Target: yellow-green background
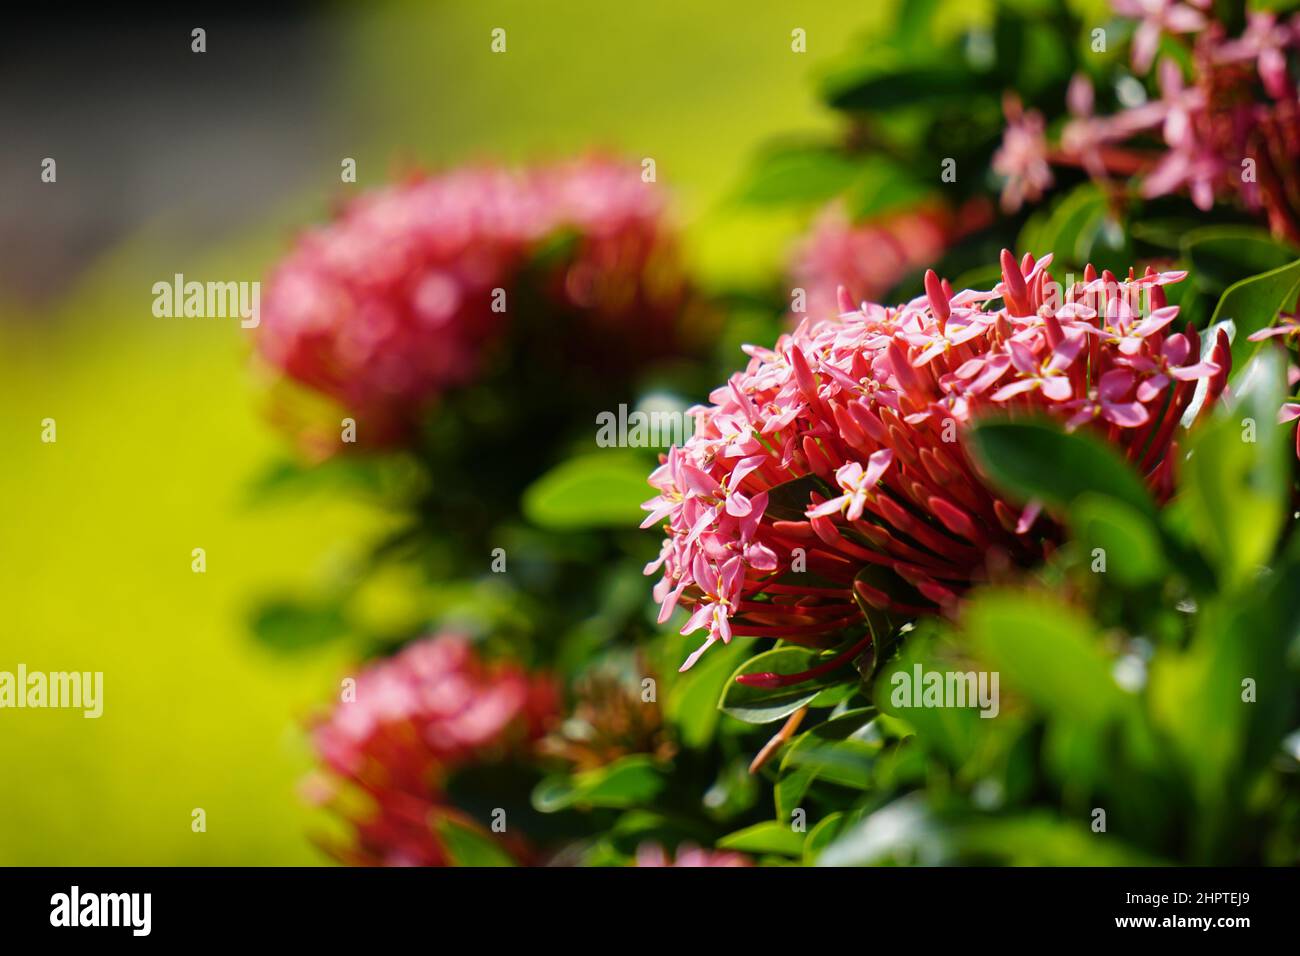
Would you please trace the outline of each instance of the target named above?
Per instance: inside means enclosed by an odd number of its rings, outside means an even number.
[[[464,2],[424,7],[357,5],[319,15],[339,59],[328,68],[337,116],[319,174],[232,236],[194,243],[195,224],[165,216],[116,244],[52,303],[24,307],[0,288],[0,670],[103,670],[105,714],[97,721],[69,711],[0,711],[0,864],[302,864],[322,861],[305,836],[324,822],[303,806],[296,786],[312,762],[299,728],[304,715],[331,694],[346,663],[343,650],[279,657],[249,639],[247,610],[262,595],[320,587],[330,568],[375,533],[382,517],[344,500],[277,501],[273,508],[250,505],[247,485],[283,444],[265,420],[249,362],[248,336],[229,320],[155,320],[150,286],[174,273],[258,279],[300,224],[321,216],[342,190],[378,183],[395,170],[475,158],[555,157],[593,145],[656,160],[660,182],[674,190],[695,261],[711,281],[753,276],[778,267],[788,224],[740,214],[723,202],[753,149],[773,135],[829,129],[832,119],[815,101],[815,72],[879,14],[869,4],[748,2]],[[339,158],[358,159],[359,186],[338,185]],[[490,30],[507,29],[507,54],[489,52]],[[191,573],[191,548],[207,549],[207,574]],[[40,442],[41,420],[57,419],[58,443]],[[791,53],[793,28],[807,30],[808,54]],[[206,810],[207,832],[191,832],[191,810]],[[256,155],[231,155],[231,169],[258,162]],[[280,135],[296,135],[290,115]]]

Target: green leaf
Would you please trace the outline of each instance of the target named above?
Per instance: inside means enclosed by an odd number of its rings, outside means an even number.
[[[461,823],[443,815],[435,823],[435,828],[454,866],[471,867],[515,867],[515,862],[492,837],[475,828]]]
[[[774,854],[797,858],[803,854],[805,834],[794,831],[790,823],[783,823],[775,821],[765,821],[721,837],[717,844],[718,848],[756,854]]]
[[[903,167],[879,157],[872,157],[863,163],[860,174],[851,184],[845,195],[845,206],[850,217],[856,222],[878,216],[905,206],[914,206],[933,192],[932,184],[919,180],[914,169]]]
[[[846,682],[841,684],[829,687],[819,692],[815,698],[811,701],[809,706],[813,708],[835,708],[845,703],[860,688],[856,683]]]
[[[836,812],[828,815],[818,822],[809,832],[805,841],[803,865],[815,865],[816,859],[820,852],[836,838],[850,818],[850,814],[843,812]]]
[[[332,604],[314,605],[287,600],[275,600],[263,604],[254,614],[250,626],[254,637],[266,646],[282,652],[302,650],[319,646],[340,638],[349,630],[340,608]]]
[[[1118,841],[1106,839],[1094,833],[1083,823],[1060,819],[1048,812],[1036,811],[1017,816],[976,819],[948,828],[949,839],[962,859],[971,862],[984,862],[1017,866],[1154,866],[1159,861]]]
[[[611,846],[623,856],[635,856],[637,850],[644,844],[654,844],[664,847],[673,847],[683,842],[705,845],[713,841],[714,833],[708,825],[696,819],[648,810],[632,809],[621,813],[605,836]]]
[[[1234,283],[1284,266],[1296,259],[1297,251],[1292,245],[1275,240],[1267,231],[1257,227],[1229,225],[1199,228],[1186,233],[1181,240],[1181,249],[1190,266],[1191,278],[1199,287],[1218,294]]]
[[[801,806],[808,791],[814,780],[814,775],[811,771],[804,769],[783,774],[774,787],[773,796],[778,819],[789,820],[793,811]]]
[[[816,779],[859,789],[870,787],[872,761],[881,748],[883,737],[872,729],[876,711],[872,708],[859,708],[825,722],[797,736],[784,753],[780,768],[783,775],[787,773],[806,775],[809,784]]]
[[[1293,540],[1286,555],[1276,560],[1272,570],[1252,579],[1247,598],[1230,594],[1202,602],[1192,643],[1185,653],[1157,655],[1149,679],[1150,710],[1167,749],[1177,756],[1197,808],[1191,862],[1232,861],[1255,838],[1250,832],[1256,821],[1244,811],[1278,754],[1282,740],[1296,727],[1299,671],[1295,666],[1293,645],[1300,633],[1300,540]]]
[[[760,205],[804,202],[824,203],[845,191],[862,174],[859,164],[834,148],[823,146],[790,146],[770,150],[758,159],[739,192],[740,201]]]
[[[818,664],[819,654],[800,647],[780,647],[755,656],[740,666],[731,676],[723,690],[718,706],[722,711],[746,723],[759,724],[770,723],[784,718],[811,701],[824,689],[841,681],[833,675],[788,687],[776,688],[760,688],[737,683],[736,678],[743,674],[769,672],[779,674],[792,674],[807,670]]]
[[[1086,249],[1081,248],[1083,235],[1091,233],[1096,223],[1104,220],[1108,213],[1105,197],[1095,185],[1086,182],[1055,202],[1045,220],[1031,219],[1022,231],[1018,241],[1018,247],[1040,254],[1055,252],[1064,260],[1057,266],[1087,262]]]
[[[740,661],[747,651],[744,642],[733,640],[730,644],[716,645],[687,672],[676,677],[664,704],[666,716],[676,727],[682,743],[688,748],[698,749],[707,745],[714,733],[719,717],[718,701]]]
[[[777,819],[789,819],[792,811],[800,806],[809,788],[817,779],[863,790],[870,789],[874,784],[873,776],[877,757],[885,752],[885,745],[902,739],[906,732],[902,722],[877,714],[874,708],[863,708],[835,717],[796,737],[784,753],[774,794]]]
[[[909,795],[878,810],[855,824],[843,827],[835,840],[822,852],[817,862],[819,866],[859,866],[898,862],[938,865],[962,863],[1041,866],[1153,865],[1160,862],[1119,842],[1098,836],[1081,823],[1060,819],[1047,812],[1035,811],[1013,817],[971,816],[950,818],[938,815],[917,796]]]
[[[1070,525],[1089,558],[1099,548],[1105,555],[1105,573],[1112,576],[1123,585],[1138,587],[1157,581],[1167,572],[1159,531],[1153,521],[1132,507],[1112,497],[1086,492],[1078,497],[1071,509]]]
[[[1220,300],[1212,316],[1211,324],[1231,319],[1237,330],[1232,345],[1232,379],[1234,383],[1249,360],[1263,344],[1248,341],[1249,335],[1274,323],[1280,311],[1294,304],[1300,285],[1300,259],[1290,264],[1238,282],[1228,288]]]
[[[1198,225],[1201,220],[1185,217],[1171,217],[1169,218],[1151,218],[1132,222],[1129,227],[1130,234],[1136,239],[1155,246],[1175,252],[1182,252],[1187,237]]]
[[[933,65],[882,72],[874,65],[864,74],[842,74],[830,77],[826,87],[826,99],[833,108],[854,111],[866,110],[881,112],[919,106],[931,107],[942,104],[968,103],[978,98],[995,99],[997,95],[983,81],[960,69],[944,69]]]
[[[1092,492],[1116,499],[1144,516],[1155,516],[1155,505],[1141,479],[1110,446],[1084,432],[1066,433],[1057,424],[1044,420],[1009,421],[998,419],[986,419],[975,424],[967,433],[968,444],[979,466],[998,488],[1024,502],[1036,500],[1059,513],[1066,512],[1078,496]]]
[[[641,518],[640,504],[652,496],[653,492],[647,482],[650,469],[642,457],[617,451],[590,454],[565,461],[535,481],[524,493],[522,503],[525,516],[538,527],[554,530],[569,530],[609,527],[635,527]]]
[[[894,801],[870,814],[854,825],[845,827],[817,858],[817,866],[859,866],[895,862],[914,862],[923,865],[942,864],[950,859],[951,851],[943,826],[935,817],[919,794],[912,794]]]
[[[602,767],[569,776],[554,776],[542,781],[533,791],[532,799],[534,807],[541,812],[548,813],[574,806],[584,808],[625,808],[650,804],[665,787],[667,780],[664,769],[649,755],[635,753]]]
[[[1270,351],[1254,360],[1243,372],[1234,402],[1194,434],[1180,478],[1183,512],[1204,555],[1217,568],[1227,588],[1241,586],[1270,557],[1287,514],[1290,483],[1286,434],[1275,418],[1284,396],[1284,368],[1276,353]]]
[[[1111,663],[1102,651],[1091,622],[1074,609],[1049,595],[1035,592],[987,591],[975,595],[967,604],[962,617],[964,630],[979,656],[1000,675],[1000,691],[1009,688],[1028,698],[1043,711],[1064,719],[1096,724],[1125,712],[1132,701],[1113,680]]]

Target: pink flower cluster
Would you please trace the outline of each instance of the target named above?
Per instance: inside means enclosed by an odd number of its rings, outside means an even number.
[[[1116,13],[1139,20],[1132,45],[1132,65],[1140,76],[1154,70],[1160,96],[1110,115],[1095,115],[1092,84],[1080,73],[1072,82],[1066,101],[1073,118],[1063,129],[1057,149],[1048,142],[1039,113],[1022,113],[1014,100],[1008,111],[1008,128],[993,167],[1005,177],[1003,204],[1008,210],[1039,198],[1052,180],[1048,162],[1081,165],[1097,180],[1140,175],[1142,196],[1149,198],[1185,191],[1200,209],[1207,210],[1217,201],[1236,197],[1247,210],[1264,212],[1275,235],[1300,242],[1300,173],[1294,160],[1300,137],[1300,87],[1288,61],[1300,51],[1300,13],[1286,20],[1269,11],[1249,11],[1243,33],[1233,37],[1215,16],[1210,0],[1115,0]],[[1159,39],[1164,36],[1189,36],[1190,77],[1173,57],[1156,58]],[[1163,148],[1154,150],[1143,144],[1148,138],[1163,142]]]
[[[987,202],[973,204],[953,213],[939,206],[922,207],[854,224],[840,205],[831,205],[816,219],[808,236],[797,249],[792,271],[792,285],[806,292],[805,311],[808,315],[829,315],[837,309],[839,287],[844,286],[855,301],[879,299],[903,279],[939,258],[946,248],[962,236],[986,224],[991,215]]]
[[[650,512],[642,527],[663,523],[667,534],[660,556],[645,572],[663,574],[655,589],[664,622],[679,604],[692,610],[682,632],[706,631],[705,643],[685,662],[684,670],[709,646],[737,635],[775,637],[816,646],[835,644],[842,629],[862,624],[863,605],[908,615],[944,609],[991,566],[1040,559],[1056,532],[1034,506],[1018,512],[986,487],[962,447],[963,427],[982,413],[1047,414],[1073,428],[1088,428],[1119,448],[1161,497],[1171,494],[1178,425],[1200,380],[1209,380],[1206,408],[1224,388],[1230,355],[1224,334],[1204,349],[1195,328],[1173,331],[1179,307],[1168,305],[1163,288],[1186,273],[1150,271],[1123,279],[1091,268],[1064,290],[1047,271],[1051,257],[1016,259],[1004,250],[1001,281],[989,291],[955,291],[931,271],[925,275],[926,294],[892,309],[866,302],[857,310],[844,295],[838,319],[803,323],[771,349],[746,346],[751,362],[710,395],[710,406],[693,408],[697,429],[685,446],[672,448],[649,480],[659,494],[643,506]],[[885,571],[902,589],[887,587],[865,570]]]
[[[1007,121],[1002,143],[992,158],[993,171],[1003,177],[1005,182],[1001,198],[1003,212],[1014,213],[1026,202],[1038,202],[1053,184],[1054,179],[1049,162],[1044,119],[1041,113],[1035,110],[1024,111],[1018,96],[1010,95],[1004,97],[1003,108]]]
[[[488,665],[478,657],[467,640],[454,634],[419,641],[364,670],[357,679],[353,697],[344,699],[313,731],[313,743],[327,771],[312,782],[313,795],[322,801],[336,802],[355,832],[352,844],[329,848],[341,861],[355,865],[448,865],[448,857],[433,825],[444,816],[465,822],[446,797],[443,786],[448,774],[466,765],[505,760],[526,753],[542,735],[559,709],[558,689],[546,678],[531,676],[514,664]],[[359,790],[370,806],[357,812],[342,809]],[[517,855],[528,851],[517,839],[507,848]]]
[[[657,868],[672,867],[748,867],[752,865],[749,858],[739,853],[727,851],[708,850],[692,845],[684,845],[677,850],[676,858],[670,858],[663,848],[656,844],[643,844],[637,851],[636,866]]]
[[[474,380],[517,303],[518,281],[546,242],[560,243],[564,251],[544,264],[539,293],[548,307],[581,315],[586,336],[625,336],[636,344],[662,347],[681,304],[682,281],[674,246],[665,228],[663,196],[654,185],[643,182],[638,167],[593,158],[519,171],[495,167],[466,168],[371,191],[349,203],[333,223],[306,232],[272,276],[261,307],[260,348],[265,358],[292,378],[336,400],[358,423],[366,441],[394,441],[438,395]]]
[[[1256,342],[1277,339],[1285,350],[1300,344],[1300,301],[1297,302],[1294,312],[1282,312],[1275,323],[1256,332],[1249,336],[1249,341]],[[1284,424],[1300,420],[1300,401],[1293,400],[1283,403],[1278,413],[1278,423]],[[1291,362],[1288,352],[1288,385],[1293,388],[1300,383],[1300,368]],[[1300,426],[1296,428],[1296,455],[1300,460]]]

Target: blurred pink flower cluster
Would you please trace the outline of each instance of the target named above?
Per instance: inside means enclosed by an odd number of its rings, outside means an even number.
[[[625,348],[664,349],[681,304],[683,281],[664,218],[664,197],[654,184],[642,182],[640,168],[595,157],[519,171],[491,166],[464,168],[369,191],[346,205],[333,223],[307,231],[272,274],[262,305],[259,347],[264,357],[291,378],[337,401],[358,423],[367,443],[385,443],[399,438],[438,395],[475,380],[515,309],[536,307],[534,292],[548,309],[581,316],[581,337],[619,337]],[[521,290],[520,279],[533,264],[541,270],[537,289]]]
[[[313,728],[313,742],[326,771],[310,781],[309,792],[316,800],[333,805],[350,824],[354,838],[345,845],[328,847],[342,862],[357,865],[448,865],[448,856],[434,825],[444,817],[473,827],[447,799],[443,785],[449,773],[466,766],[526,756],[559,711],[559,690],[548,678],[529,675],[513,663],[488,664],[478,657],[465,637],[444,635],[411,644],[394,656],[371,665],[357,677],[353,695],[344,697],[329,716]],[[516,835],[502,841],[516,858],[527,855],[529,849]],[[350,809],[359,794],[362,807]]]
[[[1116,13],[1139,20],[1132,44],[1132,67],[1142,77],[1154,71],[1159,96],[1109,115],[1096,114],[1094,91],[1086,75],[1076,75],[1067,94],[1067,105],[1073,118],[1062,129],[1058,145],[1049,143],[1040,113],[1022,110],[1014,97],[1008,98],[1006,134],[993,166],[1004,177],[1003,206],[1012,212],[1024,201],[1036,201],[1052,183],[1049,163],[1081,165],[1097,180],[1140,175],[1140,194],[1147,199],[1185,191],[1200,210],[1234,197],[1248,210],[1265,213],[1275,235],[1300,242],[1300,174],[1295,159],[1300,143],[1300,88],[1288,60],[1300,51],[1300,13],[1286,20],[1267,10],[1250,11],[1241,34],[1232,37],[1213,11],[1210,0],[1115,0]],[[1161,36],[1187,36],[1188,71],[1172,56],[1156,57]]]
[[[670,858],[663,848],[656,844],[644,844],[637,850],[635,866],[656,868],[675,867],[695,868],[700,867],[748,867],[752,865],[748,857],[736,852],[703,849],[697,846],[685,844],[678,848],[675,858]]]
[[[1276,339],[1278,344],[1287,352],[1288,385],[1292,388],[1300,384],[1300,369],[1291,360],[1290,349],[1300,345],[1300,299],[1292,312],[1281,312],[1274,324],[1249,335],[1249,341],[1258,342]],[[1300,420],[1300,401],[1292,401],[1283,402],[1278,415],[1278,423],[1284,424]],[[1300,426],[1296,428],[1296,455],[1300,460]]]
[[[797,250],[791,274],[792,286],[806,291],[805,314],[816,316],[830,315],[838,309],[838,288],[845,287],[854,302],[878,300],[909,275],[936,261],[954,241],[988,223],[992,214],[985,200],[953,212],[941,206],[924,206],[854,224],[842,206],[836,203],[822,212]]]
[[[858,310],[844,293],[838,319],[802,323],[770,349],[746,346],[751,362],[710,395],[711,406],[694,408],[696,431],[683,447],[673,447],[649,480],[657,491],[643,528],[663,523],[668,536],[647,574],[663,571],[655,590],[664,622],[679,603],[692,611],[681,633],[706,632],[704,643],[684,664],[687,668],[712,644],[739,635],[774,637],[820,647],[833,642],[841,629],[862,622],[860,604],[908,615],[944,609],[993,566],[1035,561],[1051,546],[1056,531],[1032,504],[1018,513],[985,486],[962,446],[963,427],[981,413],[1052,415],[1071,429],[1086,427],[1118,448],[1163,498],[1171,492],[1178,426],[1200,380],[1208,380],[1207,409],[1224,387],[1230,359],[1226,335],[1204,348],[1194,327],[1172,331],[1179,307],[1168,305],[1163,288],[1186,274],[1151,272],[1121,279],[1089,268],[1065,289],[1046,271],[1051,258],[1017,260],[1004,250],[1001,281],[990,291],[955,291],[931,271],[925,275],[925,295],[893,308],[868,303]],[[875,566],[907,589],[901,596],[862,573]]]

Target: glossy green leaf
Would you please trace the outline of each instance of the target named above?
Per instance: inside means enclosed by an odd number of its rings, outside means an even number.
[[[1300,259],[1289,264],[1238,282],[1228,288],[1220,300],[1212,316],[1211,324],[1231,319],[1237,330],[1232,345],[1232,380],[1236,380],[1252,355],[1256,354],[1263,343],[1253,343],[1248,340],[1249,335],[1274,323],[1280,311],[1294,306],[1300,286]]]
[[[793,146],[770,150],[755,162],[739,192],[740,201],[759,205],[804,202],[824,203],[847,190],[863,174],[860,164],[830,146]]]
[[[454,866],[466,867],[511,867],[516,863],[492,837],[476,828],[461,823],[444,815],[435,822],[435,828]]]
[[[1155,506],[1139,475],[1109,446],[1083,431],[1067,433],[1057,424],[1043,420],[1008,421],[999,419],[987,419],[975,424],[968,433],[968,444],[978,465],[997,487],[1022,502],[1037,500],[1058,513],[1064,513],[1079,496],[1091,492],[1112,497],[1143,515],[1154,516]]]
[[[689,671],[674,678],[671,689],[663,701],[666,716],[676,728],[682,743],[689,748],[699,748],[705,746],[713,736],[720,714],[717,704],[731,676],[749,651],[748,641],[734,640],[729,644],[714,645]]]
[[[814,865],[817,857],[842,831],[848,821],[854,816],[846,812],[836,812],[828,815],[822,819],[809,831],[804,844],[803,861],[805,865]]]
[[[826,97],[830,105],[836,109],[886,111],[909,107],[926,106],[995,98],[995,93],[973,79],[970,73],[962,70],[931,67],[904,68],[890,72],[882,72],[873,66],[865,75],[840,75],[832,77],[827,85]]]
[[[1086,262],[1087,249],[1082,248],[1081,237],[1091,229],[1093,224],[1103,220],[1107,214],[1105,198],[1099,189],[1091,183],[1085,183],[1055,202],[1045,218],[1031,218],[1019,237],[1018,246],[1039,255],[1051,252],[1060,257],[1062,265]]]
[[[1256,227],[1231,225],[1203,227],[1187,232],[1182,238],[1181,249],[1190,266],[1190,279],[1202,288],[1218,294],[1234,283],[1286,266],[1297,258],[1297,250],[1289,244],[1274,239],[1266,230]]]
[[[963,611],[964,630],[981,659],[1000,675],[1000,693],[1012,691],[1031,700],[1040,710],[1064,719],[1095,723],[1120,715],[1132,700],[1114,681],[1112,664],[1103,651],[1090,621],[1059,599],[1043,593],[1004,591],[983,591],[971,599]]]
[[[883,863],[908,862],[931,866],[951,861],[952,853],[945,829],[917,793],[899,799],[875,811],[853,825],[845,827],[817,858],[817,866],[864,866]]]
[[[569,777],[555,776],[542,781],[533,791],[533,806],[541,812],[553,812],[570,807],[595,807],[622,808],[647,805],[663,790],[667,782],[666,771],[647,754],[634,754],[620,759],[600,768],[575,774]]]
[[[794,830],[790,822],[765,821],[721,837],[717,844],[718,848],[756,854],[774,854],[796,858],[802,856],[805,834]]]
[[[539,527],[556,530],[570,530],[605,527],[635,527],[644,515],[639,505],[653,496],[653,490],[646,481],[652,469],[642,457],[615,450],[586,455],[563,462],[534,482],[523,494],[522,507],[527,518]]]
[[[737,682],[736,677],[745,674],[769,672],[779,674],[791,674],[806,671],[818,663],[819,654],[800,647],[781,647],[758,655],[745,662],[733,673],[724,688],[718,706],[723,712],[748,723],[757,724],[770,723],[784,718],[811,701],[824,689],[838,683],[841,678],[833,675],[787,687],[775,688],[752,687]]]
[[[1240,586],[1270,555],[1287,514],[1290,483],[1286,434],[1275,418],[1285,395],[1283,365],[1273,351],[1259,356],[1238,380],[1237,398],[1194,434],[1180,476],[1184,511],[1204,555],[1219,571],[1228,587]]]
[[[861,789],[870,787],[872,762],[884,739],[871,731],[873,718],[877,715],[874,708],[860,708],[824,722],[798,736],[786,749],[782,757],[781,772],[806,776],[809,784],[815,779]]]
[[[1083,557],[1093,570],[1111,576],[1125,586],[1141,586],[1159,580],[1167,571],[1159,530],[1150,518],[1116,498],[1089,492],[1077,497],[1070,511],[1070,527],[1085,551]]]

